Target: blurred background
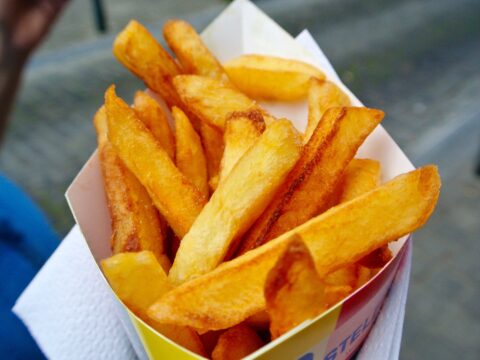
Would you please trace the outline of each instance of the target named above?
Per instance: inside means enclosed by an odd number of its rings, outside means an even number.
[[[480,359],[480,261],[480,155],[480,0],[295,0],[256,0],[257,5],[294,36],[305,28],[309,29],[348,87],[368,106],[382,108],[387,114],[383,124],[416,166],[432,162],[439,165],[443,181],[442,194],[436,212],[426,228],[415,234],[413,268],[401,355],[401,359]],[[137,1],[121,0],[71,0],[55,27],[28,63],[0,153],[0,170],[23,188],[45,211],[58,234],[64,237],[74,222],[64,198],[66,188],[95,148],[96,140],[91,120],[103,97],[103,91],[114,82],[120,95],[129,100],[142,85],[110,55],[113,36],[133,17],[146,24],[160,40],[162,23],[170,17],[184,18],[201,30],[224,8],[228,1],[214,0]]]

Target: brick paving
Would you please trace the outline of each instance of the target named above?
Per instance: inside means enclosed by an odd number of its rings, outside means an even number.
[[[309,28],[348,85],[366,104],[384,109],[388,115],[383,123],[416,165],[432,162],[439,164],[443,179],[443,191],[437,211],[426,228],[415,235],[414,262],[401,359],[480,359],[480,313],[478,303],[480,266],[478,261],[480,228],[480,180],[473,171],[480,144],[480,61],[480,24],[478,20],[480,4],[472,0],[379,1],[325,0],[274,1],[266,0],[257,3],[291,33],[296,34],[305,27]],[[100,37],[94,31],[90,3],[74,0],[59,25],[33,61],[26,75],[0,157],[0,168],[29,192],[48,214],[59,233],[63,234],[74,224],[62,195],[66,188],[95,147],[95,139],[91,119],[107,86],[115,82],[121,95],[128,99],[142,84],[116,63],[110,52],[112,34]],[[212,19],[226,2],[213,0],[162,2],[111,0],[106,2],[112,31],[117,31],[131,16],[147,23],[158,36],[164,19],[173,15],[187,18],[200,28]],[[353,40],[351,33],[359,35]]]

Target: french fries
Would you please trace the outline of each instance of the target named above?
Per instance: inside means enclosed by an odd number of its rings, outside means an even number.
[[[158,213],[145,189],[136,178],[125,166],[119,158],[113,146],[108,139],[107,114],[103,105],[94,116],[94,124],[97,132],[98,142],[98,150],[109,210],[111,215],[112,231],[111,245],[114,253],[150,250],[159,259],[165,256],[164,242],[165,236],[161,229],[161,220]]]
[[[120,62],[134,74],[144,81],[148,87],[162,96],[162,97],[169,106],[180,106],[181,102],[172,84],[172,79],[181,73],[181,69],[168,53],[155,39],[148,31],[145,27],[133,19],[116,38],[113,45],[113,53]]]
[[[301,148],[301,140],[298,133],[288,120],[278,120],[270,126],[240,160],[225,181],[221,183],[192,226],[190,230],[182,240],[169,275],[170,281],[175,284],[180,284],[213,270],[224,258],[231,246],[235,246],[235,242],[251,225],[272,199],[276,191],[299,157]]]
[[[120,158],[147,190],[154,204],[167,221],[177,235],[181,237],[187,233],[205,203],[206,199],[201,194],[176,167],[166,152],[138,118],[133,110],[122,100],[116,96],[113,85],[106,93],[105,102],[108,121],[108,136]]]
[[[270,270],[266,279],[264,292],[265,296],[266,308],[270,318],[270,332],[273,339],[277,338],[308,319],[312,319],[327,309],[325,301],[325,286],[318,274],[315,268],[315,263],[308,249],[298,235],[294,235],[292,239],[278,259],[274,267]]]
[[[153,253],[149,251],[143,251],[136,253],[130,253],[118,254],[106,259],[101,262],[102,269],[112,288],[120,299],[135,313],[155,329],[167,337],[184,347],[200,355],[205,356],[205,352],[203,345],[195,331],[189,328],[179,326],[157,323],[151,320],[146,314],[148,307],[156,300],[171,289],[165,272],[157,261]]]
[[[102,261],[102,269],[113,289],[126,306],[154,329],[199,355],[219,359],[239,359],[252,354],[270,339],[274,340],[306,321],[315,318],[369,281],[393,256],[387,244],[422,226],[432,213],[439,196],[440,180],[436,166],[427,166],[397,177],[380,186],[380,164],[375,160],[353,158],[362,143],[384,117],[382,110],[350,107],[350,98],[314,66],[295,60],[255,54],[243,55],[222,65],[205,45],[195,29],[184,20],[171,20],[164,25],[163,34],[175,57],[170,55],[141,24],[132,20],[114,41],[113,51],[118,60],[146,83],[150,90],[137,92],[132,107],[116,96],[114,85],[105,93],[105,106],[98,111],[94,120],[98,135],[98,150],[112,222],[112,251],[117,254]],[[308,123],[304,135],[298,133],[289,120],[274,118],[256,100],[292,101],[303,100],[308,94]],[[172,112],[175,128],[170,124],[168,110]]]
[[[184,70],[188,74],[194,74],[213,78],[224,82],[228,82],[228,78],[221,65],[211,52],[205,45],[196,31],[189,23],[181,20],[170,20],[165,23],[163,30],[164,37],[168,45],[172,50],[181,64]]]
[[[326,77],[320,70],[313,66],[300,61],[281,58],[272,56],[256,55],[243,55],[235,59],[231,60],[223,65],[230,79],[240,90],[253,99],[276,100],[280,100],[287,101],[300,99],[306,96],[308,91],[308,83],[311,77],[322,80]]]
[[[239,324],[226,331],[219,337],[218,342],[212,353],[212,360],[239,360],[252,353],[264,345],[264,343],[253,329],[243,324]]]
[[[308,120],[304,138],[304,143],[308,142],[324,113],[330,108],[335,107],[350,106],[350,101],[347,95],[340,90],[335,84],[329,81],[323,81],[312,77],[310,80],[308,94]]]
[[[383,118],[384,113],[380,110],[364,108],[348,107],[344,108],[332,108],[328,110],[319,124],[312,137],[303,150],[302,156],[288,177],[280,192],[252,227],[242,241],[239,254],[243,253],[261,245],[295,227],[326,210],[331,205],[335,190],[338,184],[344,169],[349,163],[364,140]]]
[[[166,294],[150,307],[149,316],[158,321],[204,329],[224,329],[234,325],[265,308],[263,293],[265,279],[294,234],[298,235],[310,250],[320,277],[347,265],[355,262],[374,250],[413,231],[423,225],[429,218],[437,202],[440,188],[440,179],[436,166],[429,165],[399,176],[368,193],[333,208],[274,240],[235,259],[223,264],[216,269],[200,277],[183,284]]]
[[[172,114],[175,121],[176,137],[176,164],[179,169],[197,188],[204,197],[208,198],[209,192],[207,168],[207,165],[200,138],[194,129],[184,112],[180,108],[174,107],[172,109]]]
[[[227,176],[238,161],[244,154],[258,139],[265,129],[265,123],[261,112],[257,110],[251,110],[253,111],[241,112],[235,112],[231,114],[227,120],[225,129],[224,138],[225,146],[220,166],[219,182],[224,181]]]
[[[175,158],[175,139],[169,124],[167,116],[159,104],[151,97],[142,91],[137,91],[134,98],[134,103],[133,107],[138,117],[150,131],[155,138],[156,138],[172,160]]]
[[[255,109],[260,109],[257,104],[242,93],[232,87],[221,82],[215,79],[196,75],[180,75],[173,78],[173,83],[180,97],[190,111],[198,117],[202,121],[223,130],[224,129],[226,120],[230,114],[236,111],[245,111]]]

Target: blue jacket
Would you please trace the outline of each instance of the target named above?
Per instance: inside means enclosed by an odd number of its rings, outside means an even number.
[[[0,359],[41,359],[45,358],[21,321],[12,313],[11,309],[18,297],[59,243],[59,239],[40,210],[25,193],[4,177],[0,175],[0,308]]]

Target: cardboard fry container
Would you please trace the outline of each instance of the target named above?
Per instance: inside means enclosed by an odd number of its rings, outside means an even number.
[[[250,355],[247,359],[316,359],[334,360],[350,358],[362,344],[374,322],[398,269],[402,267],[404,258],[412,250],[407,236],[389,245],[395,256],[376,276],[350,296],[315,319],[307,321]],[[295,39],[251,3],[245,0],[236,0],[202,32],[203,40],[222,63],[243,54],[265,54],[300,60],[312,64],[324,71],[328,79],[336,84],[349,95],[354,106],[362,106],[361,102],[343,85],[325,56],[308,32],[304,31]],[[95,152],[77,176],[67,192],[67,198],[75,218],[97,263],[112,255],[110,245],[111,228],[98,158]],[[122,322],[137,353],[151,359],[199,359],[203,358],[174,343],[151,328],[118,301]],[[413,166],[400,149],[382,127],[378,126],[358,151],[357,157],[375,159],[381,162],[383,182],[399,174],[412,170]],[[292,120],[297,128],[303,132],[308,114],[305,101],[294,103],[263,103],[272,114]]]

